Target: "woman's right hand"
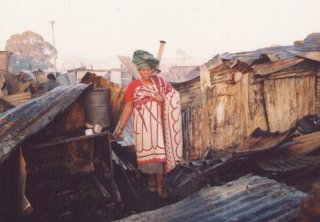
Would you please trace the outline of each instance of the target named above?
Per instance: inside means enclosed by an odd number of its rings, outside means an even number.
[[[156,94],[154,98],[157,102],[162,103],[164,100],[163,96],[160,95],[162,94]]]
[[[114,134],[114,138],[116,139],[120,138],[121,134],[122,136],[123,130],[119,128],[118,128]]]

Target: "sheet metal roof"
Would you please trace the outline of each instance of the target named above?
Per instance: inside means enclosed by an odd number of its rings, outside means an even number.
[[[318,51],[311,51],[307,52],[301,51],[290,51],[288,50],[289,53],[291,53],[296,56],[309,59],[320,62],[320,52]]]
[[[253,68],[254,73],[261,76],[270,74],[289,68],[302,62],[306,59],[314,60],[320,62],[320,33],[314,33],[307,36],[307,38],[298,45],[280,46],[268,47],[259,49],[252,51],[233,53],[226,53],[219,55],[215,56],[207,62],[202,65],[206,66],[209,71],[223,64],[227,65],[228,67],[228,63],[234,64],[238,61],[242,62],[247,64]],[[200,75],[200,72],[194,74],[192,79],[193,79]],[[179,82],[182,83],[187,82],[187,80]]]
[[[89,85],[83,84],[77,84],[79,85],[60,86],[45,94],[26,103],[9,110],[7,112],[0,114],[0,163],[2,163],[15,149],[24,139],[40,130],[53,120],[54,117],[69,106]]]
[[[255,65],[254,68],[254,73],[258,75],[266,75],[274,73],[280,71],[284,69],[289,68],[300,63],[304,61],[306,59],[295,57],[291,58],[285,59],[275,61],[275,62],[265,64]]]
[[[206,221],[289,221],[298,217],[299,211],[299,206],[301,199],[307,195],[295,189],[267,178],[256,176],[251,176],[247,175],[236,180],[219,187],[215,187],[205,188],[194,194],[176,203],[156,210],[130,216],[119,221],[128,221],[132,222],[137,221],[149,221],[174,222],[187,221],[191,222]]]

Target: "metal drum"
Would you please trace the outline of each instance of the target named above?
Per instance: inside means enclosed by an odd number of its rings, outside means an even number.
[[[85,93],[85,108],[86,120],[89,124],[94,125],[98,124],[102,126],[102,128],[108,128],[110,125],[109,115],[110,97],[110,92],[108,89],[104,88],[95,88],[90,90]]]

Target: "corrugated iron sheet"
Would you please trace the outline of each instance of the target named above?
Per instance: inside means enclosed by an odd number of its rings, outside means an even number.
[[[285,50],[289,50],[295,48],[294,46],[279,46],[275,47],[269,47],[255,50],[255,51],[242,52],[236,53],[226,53],[221,55],[222,60],[239,60],[246,63],[250,65],[254,65],[257,61],[263,59],[266,55],[269,60],[273,62],[278,60],[287,59],[294,57],[295,56]]]
[[[306,59],[302,58],[294,57],[292,58],[291,58],[280,60],[270,63],[263,64],[257,65],[254,66],[254,73],[257,75],[266,75],[270,74],[289,68],[302,62]]]
[[[289,149],[290,149],[296,153],[300,154],[301,155],[306,155],[319,148],[320,148],[320,131],[319,131],[317,132],[316,132],[293,138],[293,143],[290,145],[289,143]]]
[[[289,53],[291,53],[296,56],[305,58],[313,60],[320,62],[320,52],[318,51],[311,51],[307,52],[303,51],[292,51],[288,50]]]
[[[240,145],[241,149],[231,150],[218,158],[216,154],[211,158],[199,161],[183,162],[167,175],[167,186],[175,190],[187,185],[193,180],[204,180],[212,178],[235,174],[241,169],[248,167],[246,173],[255,173],[254,169],[259,168],[259,172],[272,172],[282,173],[306,168],[315,166],[320,163],[320,159],[317,157],[305,157],[293,152],[297,150],[308,151],[309,152],[319,147],[319,140],[317,137],[319,133],[310,134],[299,137],[295,137],[293,141],[291,139],[291,134],[294,130],[294,128],[282,133],[277,132],[273,133],[261,130],[258,128]],[[239,172],[243,175],[245,173]]]
[[[239,61],[245,63],[254,68],[255,73],[260,75],[264,75],[273,73],[290,67],[302,62],[301,57],[317,61],[320,61],[320,45],[319,41],[320,37],[319,33],[313,33],[308,36],[301,45],[280,46],[268,47],[259,49],[252,51],[233,53],[224,53],[220,55],[219,54],[214,57],[204,64],[209,70],[211,70],[225,63]],[[176,80],[172,80],[171,82],[176,83],[180,83],[188,81],[197,77],[201,72],[193,72],[192,78]],[[168,76],[168,81],[170,81],[170,76]],[[258,64],[263,64],[263,66],[259,66]],[[165,74],[162,75],[166,76]]]
[[[286,172],[294,170],[298,170],[315,164],[320,163],[320,158],[316,157],[306,157],[298,155],[288,149],[279,149],[275,151],[267,153],[262,153],[255,158],[256,163],[265,171],[274,172]]]
[[[223,186],[206,188],[183,200],[171,205],[156,210],[134,215],[121,220],[123,222],[128,221],[132,222],[137,221],[149,221],[174,222],[187,221],[191,222],[206,221],[289,221],[297,218],[299,213],[299,206],[301,199],[307,195],[295,189],[267,178],[256,176],[245,176],[237,180],[228,183]]]
[[[264,131],[259,128],[257,128],[257,129],[253,131],[249,137],[241,143],[239,147],[240,149],[239,151],[235,151],[235,156],[239,155],[239,156],[247,154],[250,154],[274,148],[278,146],[280,144],[287,140],[291,132],[290,130],[280,133],[281,132],[276,132],[272,133],[267,131]]]
[[[14,108],[4,113],[0,114],[0,164],[12,153],[19,143],[29,136],[37,132],[45,126],[59,113],[67,108],[88,86],[84,84],[77,84],[79,85],[60,86],[42,96]]]

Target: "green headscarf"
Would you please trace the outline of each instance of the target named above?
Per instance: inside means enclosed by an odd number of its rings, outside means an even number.
[[[155,69],[159,63],[159,62],[153,55],[146,51],[142,50],[136,50],[133,55],[132,61],[136,66],[138,70],[141,68],[147,67],[151,67],[151,68]]]

